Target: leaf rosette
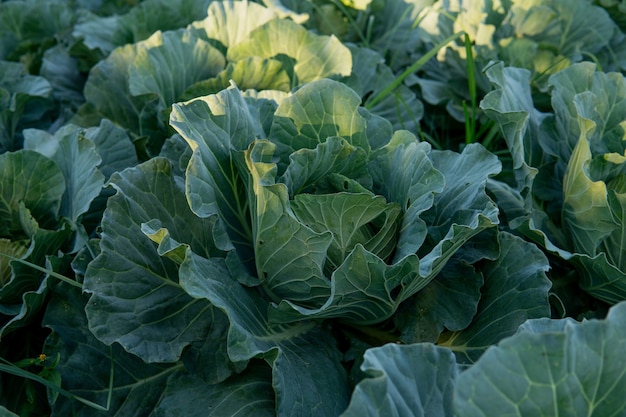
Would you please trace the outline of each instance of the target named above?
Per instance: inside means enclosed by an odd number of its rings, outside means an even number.
[[[481,231],[497,224],[497,209],[484,192],[485,181],[501,169],[497,159],[479,146],[469,146],[463,154],[438,153],[406,131],[397,131],[381,146],[379,125],[368,126],[368,112],[360,106],[360,98],[347,86],[331,80],[319,80],[307,84],[272,107],[265,100],[245,98],[235,86],[216,94],[174,106],[171,124],[194,150],[186,174],[186,188],[192,210],[201,217],[217,214],[223,221],[230,238],[249,271],[275,306],[270,311],[271,320],[282,323],[315,318],[339,318],[351,322],[364,324],[380,322],[390,317],[401,303],[428,284],[460,246]],[[460,175],[468,177],[461,185],[455,183]],[[482,169],[470,169],[478,161]],[[474,170],[469,177],[464,169]]]

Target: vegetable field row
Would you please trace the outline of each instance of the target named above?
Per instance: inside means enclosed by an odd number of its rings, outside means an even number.
[[[0,2],[0,416],[382,416],[625,416],[626,270],[626,3],[622,0],[306,0],[222,1],[200,0],[12,0]]]

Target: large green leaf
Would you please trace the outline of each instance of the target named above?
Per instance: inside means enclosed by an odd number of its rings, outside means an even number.
[[[66,183],[62,171],[56,163],[37,152],[30,150],[23,150],[15,152],[0,154],[0,213],[2,217],[0,224],[0,235],[7,237],[23,237],[25,232],[23,223],[21,219],[25,210],[36,219],[40,227],[54,227],[57,223],[62,197],[66,188]]]
[[[98,49],[105,57],[116,48],[125,44],[136,43],[146,39],[159,30],[164,31],[182,28],[194,21],[204,18],[207,13],[207,9],[212,0],[146,0],[133,5],[127,13],[121,14],[122,8],[116,3],[114,10],[115,14],[111,16],[106,14],[96,15],[83,12],[75,25],[72,34],[76,39],[80,39],[86,47],[92,50]]]
[[[308,227],[319,233],[329,231],[332,235],[331,243],[327,250],[325,268],[327,275],[338,268],[344,261],[357,244],[362,244],[364,248],[384,260],[388,259],[395,248],[401,215],[401,210],[399,204],[387,203],[384,197],[366,193],[337,193],[323,195],[299,194],[291,201],[290,206],[297,219]]]
[[[252,417],[270,417],[275,416],[275,396],[271,382],[271,370],[266,364],[255,364],[245,371],[219,384],[207,384],[192,375],[179,372],[170,376],[162,397],[151,415],[158,417],[181,415],[192,417],[219,417],[223,416]]]
[[[204,217],[219,214],[220,220],[224,223],[232,241],[244,261],[250,262],[253,256],[251,247],[252,235],[248,213],[248,204],[245,186],[234,160],[235,151],[244,151],[255,138],[265,136],[258,108],[253,105],[249,106],[239,90],[233,87],[211,96],[204,97],[182,104],[173,105],[170,123],[187,142],[193,151],[186,173],[186,193],[191,208],[197,216]]]
[[[244,2],[238,1],[221,1],[217,2],[212,2],[209,6],[206,18],[201,21],[194,22],[191,26],[193,30],[197,30],[201,36],[220,42],[223,47],[229,48],[249,39],[250,32],[268,21],[278,17],[276,13],[265,7],[257,3]]]
[[[623,389],[626,383],[626,371],[622,363],[622,354],[626,346],[626,302],[613,306],[605,320],[591,320],[580,323],[566,322],[561,331],[555,330],[540,333],[522,332],[502,341],[498,346],[491,347],[476,364],[460,375],[457,380],[454,399],[455,410],[458,417],[494,415],[527,416],[567,416],[576,415],[599,416],[623,416],[626,405]]]
[[[443,330],[458,331],[464,329],[470,324],[477,311],[480,295],[480,291],[484,281],[482,274],[471,265],[453,257],[447,263],[435,279],[399,307],[393,318],[394,324],[400,331],[400,339],[405,343],[436,342]]]
[[[12,261],[10,273],[7,282],[3,282],[0,288],[0,308],[4,316],[0,321],[0,339],[10,333],[33,322],[37,318],[48,299],[48,287],[52,279],[48,273],[44,274],[30,266],[17,261]],[[13,253],[8,255],[58,273],[65,273],[68,265],[65,259],[55,257],[66,242],[71,233],[69,227],[54,231],[39,229],[32,238],[26,254]]]
[[[453,354],[449,350],[429,344],[402,345],[388,344],[382,347],[366,350],[361,368],[367,376],[356,387],[349,406],[340,417],[373,417],[384,416],[427,417],[432,416],[453,417],[452,400],[455,384],[459,371]]]
[[[199,218],[190,211],[185,198],[182,179],[171,176],[170,163],[161,158],[154,158],[148,162],[113,175],[110,182],[118,193],[110,198],[102,222],[101,253],[90,263],[85,275],[84,289],[92,295],[86,308],[90,329],[98,339],[107,344],[118,342],[128,351],[137,355],[147,362],[171,362],[177,360],[185,347],[207,335],[214,318],[209,304],[188,296],[178,283],[178,268],[175,262],[161,257],[156,246],[142,231],[142,223],[157,224],[168,230],[171,237],[177,241],[189,243],[198,253],[209,256],[222,254],[214,241],[215,218]]]
[[[72,125],[66,125],[53,135],[48,134],[47,132],[30,130],[24,132],[25,138],[24,149],[32,149],[55,161],[63,173],[65,179],[66,187],[61,204],[59,214],[75,223],[81,215],[88,211],[90,205],[94,198],[98,196],[104,183],[104,175],[96,168],[101,162],[100,156],[96,151],[94,143],[85,137],[79,128]]]
[[[96,149],[102,160],[98,168],[104,175],[107,181],[114,172],[137,165],[138,161],[135,149],[125,130],[106,119],[103,119],[99,126],[86,129],[83,134],[96,145]]]
[[[358,111],[361,99],[354,91],[342,83],[326,79],[313,82],[307,84],[290,96],[281,101],[276,111],[270,134],[270,139],[278,145],[277,153],[285,165],[290,154],[299,149],[306,148],[313,149],[320,143],[325,142],[328,137],[337,136],[346,139],[351,145],[360,147],[369,153],[370,146],[366,134],[366,120]]]
[[[247,361],[253,358],[264,358],[272,367],[272,383],[276,397],[276,411],[278,416],[310,415],[323,417],[337,415],[346,408],[349,396],[346,373],[340,362],[340,354],[331,336],[313,323],[301,323],[279,326],[270,326],[267,316],[268,305],[257,290],[241,286],[235,277],[231,277],[223,259],[214,258],[208,259],[200,257],[187,248],[187,256],[180,269],[181,284],[192,297],[207,299],[215,306],[225,312],[230,321],[228,341],[230,359],[235,362]]]
[[[427,142],[419,143],[413,135],[405,131],[395,132],[389,143],[374,153],[369,164],[370,172],[374,181],[374,191],[386,197],[388,201],[399,203],[403,210],[402,226],[394,257],[396,261],[408,255],[416,253],[426,239],[427,231],[427,224],[419,217],[423,212],[431,208],[434,201],[434,195],[442,191],[445,183],[444,177],[433,165],[429,156],[431,148]]]
[[[312,307],[318,307],[325,302],[330,293],[330,284],[323,271],[328,249],[332,241],[332,234],[326,230],[319,232],[309,227],[293,216],[289,207],[289,199],[286,184],[274,183],[276,175],[276,164],[269,162],[273,156],[275,147],[270,141],[256,141],[245,154],[246,162],[251,178],[249,186],[249,199],[251,207],[252,226],[256,271],[266,291],[274,301],[279,302],[284,299]]]
[[[84,95],[88,105],[83,111],[83,117],[90,118],[95,115],[100,118],[106,118],[127,129],[131,132],[133,141],[150,137],[160,137],[161,133],[155,122],[156,118],[158,98],[153,94],[134,96],[129,91],[130,68],[140,49],[148,47],[144,42],[135,44],[130,44],[117,48],[105,59],[98,62],[90,71],[84,90]]]
[[[293,60],[293,86],[324,78],[346,76],[350,75],[352,68],[352,57],[349,49],[345,46],[334,36],[320,36],[308,31],[302,26],[290,20],[284,19],[274,19],[267,22],[250,32],[246,39],[230,47],[227,53],[227,60],[237,61],[252,56],[270,58],[284,56],[287,61]]]
[[[540,146],[539,135],[539,127],[546,116],[535,109],[531,95],[530,86],[530,72],[523,69],[511,67],[505,67],[502,62],[489,67],[485,72],[494,86],[493,90],[485,96],[480,105],[487,115],[499,124],[510,152],[513,159],[513,169],[519,190],[531,187],[534,179],[543,160],[543,152]]]
[[[416,255],[406,257],[394,265],[388,265],[382,259],[368,251],[359,243],[350,253],[346,259],[331,277],[331,291],[326,303],[316,309],[309,308],[284,300],[274,309],[270,310],[270,318],[275,322],[289,322],[314,318],[320,319],[329,318],[337,318],[360,325],[368,325],[382,322],[391,316],[396,310],[399,304],[424,287],[432,278],[419,276],[419,261]]]
[[[484,285],[481,289],[481,295],[476,315],[468,327],[454,332],[444,333],[438,341],[440,345],[450,347],[457,355],[459,362],[475,362],[488,347],[515,333],[520,324],[529,319],[547,317],[551,314],[548,298],[551,283],[545,274],[550,266],[544,254],[535,245],[502,231],[499,235],[500,254],[498,258],[492,261],[485,261],[478,270],[484,275]]]
[[[225,60],[222,54],[207,42],[198,38],[187,30],[179,30],[167,32],[156,32],[142,43],[143,47],[139,48],[129,68],[129,92],[134,96],[154,93],[158,95],[161,108],[166,108],[178,100],[184,91],[191,85],[199,81],[216,75],[225,67]]]
[[[52,86],[45,78],[28,74],[22,64],[4,61],[0,61],[0,154],[9,151],[16,151],[22,148],[22,141],[21,130],[32,125],[37,125],[42,117],[49,108],[52,91]]]
[[[75,395],[103,407],[107,406],[107,400],[110,391],[112,400],[108,412],[96,410],[92,407],[61,395],[51,395],[52,416],[104,416],[114,414],[118,416],[133,417],[147,416],[156,406],[165,387],[168,376],[183,367],[179,364],[175,365],[150,364],[127,352],[118,344],[107,346],[96,339],[89,330],[84,310],[87,297],[75,288],[62,284],[55,289],[54,297],[50,301],[43,323],[53,331],[46,341],[45,352],[51,358],[61,355],[56,369],[60,374],[62,387]],[[108,390],[112,379],[112,391]]]
[[[458,248],[474,236],[486,229],[493,227],[499,223],[497,206],[487,195],[485,190],[488,179],[500,171],[501,164],[497,157],[478,144],[467,145],[461,154],[448,151],[431,151],[431,158],[434,167],[445,176],[445,185],[443,190],[435,195],[432,207],[420,215],[428,225],[428,237],[418,252],[423,254],[421,261],[421,275],[434,277]]]
[[[323,143],[319,143],[314,149],[302,148],[289,155],[289,164],[278,181],[287,185],[290,198],[300,193],[317,190],[316,184],[332,174],[340,174],[358,181],[365,186],[370,185],[371,180],[366,168],[367,153],[361,148],[352,145],[342,138],[333,136],[326,139]]]

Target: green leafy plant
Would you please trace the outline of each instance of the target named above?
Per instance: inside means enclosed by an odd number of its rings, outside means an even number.
[[[422,0],[218,1],[68,2],[20,0],[0,4],[0,93],[0,416],[224,416],[371,416],[579,415],[602,416],[623,414],[624,286],[624,75],[623,25],[618,1],[471,2]]]

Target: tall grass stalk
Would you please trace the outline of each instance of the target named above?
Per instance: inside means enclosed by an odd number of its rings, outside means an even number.
[[[425,54],[398,76],[380,92],[365,103],[365,108],[370,109],[394,92],[404,81],[407,77],[420,69],[444,47],[451,42],[459,38],[463,35],[463,32],[458,32],[445,39]]]
[[[463,102],[463,106],[465,122],[466,140],[467,145],[476,141],[476,128],[477,104],[476,70],[471,41],[468,34],[465,32],[464,40],[466,55],[466,64],[468,80],[468,86],[470,97],[470,108],[468,109],[466,102]]]

